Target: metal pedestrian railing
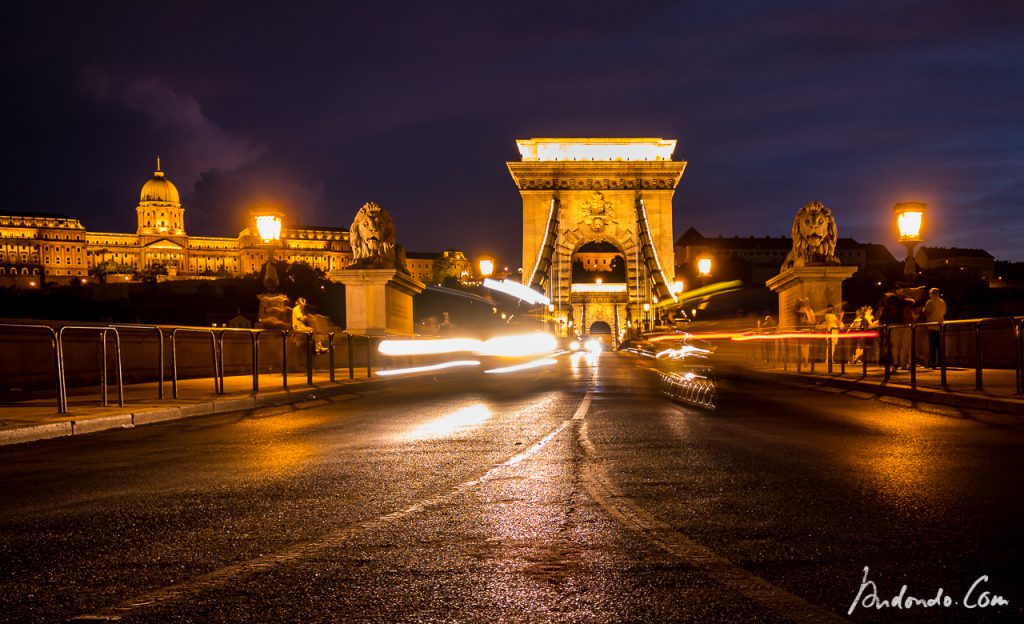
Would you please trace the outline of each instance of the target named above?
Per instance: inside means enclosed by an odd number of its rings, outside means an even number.
[[[883,378],[887,383],[899,369],[906,370],[910,387],[916,389],[919,384],[919,369],[925,367],[939,371],[939,387],[950,391],[950,370],[973,370],[973,390],[985,390],[985,374],[998,370],[1013,370],[1015,394],[1024,394],[1024,317],[985,318],[875,326],[863,329],[801,330],[792,331],[760,330],[747,333],[756,339],[757,348],[752,350],[753,359],[781,365],[785,371],[794,366],[798,372],[815,372],[817,366],[823,366],[828,375],[846,375],[848,368],[864,377],[868,375],[868,366],[883,368]]]
[[[115,339],[115,350],[118,390],[118,401],[119,407],[124,407],[124,390],[122,364],[122,353],[120,343],[120,336],[118,330],[112,326],[83,326],[68,325],[60,327],[57,331],[57,340],[58,358],[60,369],[58,376],[59,381],[62,385],[60,392],[64,395],[64,406],[66,411],[67,400],[65,378],[66,380],[65,361],[63,352],[65,331],[97,332],[100,338],[101,348],[100,352],[101,400],[104,407],[108,407],[108,359],[107,334],[113,332]]]
[[[164,400],[168,345],[170,353],[171,398],[179,398],[183,345],[188,345],[192,360],[196,360],[195,344],[199,341],[209,343],[206,364],[215,394],[224,394],[226,377],[231,369],[251,376],[252,392],[260,392],[260,373],[280,366],[281,386],[287,390],[289,382],[289,352],[300,353],[307,385],[314,385],[314,372],[326,369],[331,382],[337,382],[337,367],[347,368],[349,380],[357,378],[357,369],[365,369],[367,378],[372,378],[375,364],[373,354],[378,338],[341,332],[235,328],[218,328],[133,324],[96,324],[0,323],[0,337],[9,337],[16,331],[18,344],[37,349],[36,341],[24,341],[24,336],[36,333],[46,339],[53,354],[53,365],[50,373],[39,370],[38,375],[43,378],[52,373],[50,386],[55,392],[57,413],[68,413],[68,370],[66,352],[69,335],[94,334],[98,339],[98,363],[94,368],[88,365],[89,358],[74,358],[76,373],[87,378],[99,374],[101,405],[109,406],[110,367],[115,368],[119,407],[125,404],[124,334],[137,335],[146,344],[156,343],[155,373],[151,376],[157,385],[156,398]],[[261,361],[261,345],[264,350],[272,347],[265,342],[274,338],[280,359],[274,364]],[[343,359],[337,357],[337,341],[343,337],[346,343]],[[135,375],[148,379],[146,371],[132,370]],[[317,365],[317,356],[326,356],[326,362]],[[81,339],[72,341],[77,349],[81,349]],[[109,336],[113,337],[113,352],[109,350]],[[31,373],[19,370],[23,377],[30,377]],[[192,362],[191,376],[195,377],[195,366]]]
[[[4,323],[0,325],[0,330],[20,330],[44,332],[49,339],[53,350],[54,366],[53,372],[58,412],[63,413],[67,412],[65,386],[63,380],[63,372],[61,343],[57,331],[47,325],[43,325],[8,323]]]

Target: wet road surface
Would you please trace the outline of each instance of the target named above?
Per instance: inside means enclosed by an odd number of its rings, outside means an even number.
[[[630,355],[604,354],[594,361],[575,357],[537,379],[452,377],[421,386],[0,449],[0,621],[281,622],[831,622],[1016,622],[1024,620],[1020,543],[1024,428],[1012,419],[775,385],[723,382],[720,410],[712,413],[669,401],[656,393],[654,376]],[[943,587],[937,607],[875,608],[864,569],[882,601],[899,593],[930,600]]]

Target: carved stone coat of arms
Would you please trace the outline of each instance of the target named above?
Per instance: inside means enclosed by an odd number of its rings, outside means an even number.
[[[612,202],[606,200],[601,192],[595,191],[591,199],[585,200],[581,205],[583,216],[582,223],[589,227],[595,233],[603,232],[605,229],[614,224],[614,211]]]

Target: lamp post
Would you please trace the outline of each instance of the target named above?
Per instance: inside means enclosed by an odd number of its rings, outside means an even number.
[[[712,269],[712,258],[706,256],[698,259],[697,263],[698,273],[702,286],[706,286],[707,281],[710,277]]]
[[[924,215],[927,209],[927,204],[920,202],[897,203],[894,207],[899,233],[899,241],[905,248],[907,253],[904,268],[904,279],[909,282],[915,282],[917,275],[917,269],[913,253],[915,246],[922,241],[921,234]]]
[[[479,258],[478,265],[478,269],[481,280],[488,277],[492,276],[494,271],[494,260],[487,257]]]
[[[263,281],[266,289],[271,292],[276,291],[279,285],[279,280],[274,263],[274,251],[280,241],[282,226],[282,216],[280,212],[272,211],[260,211],[254,214],[256,228],[260,238],[260,246],[267,250],[267,258]]]
[[[651,307],[650,303],[646,302],[643,305],[644,318],[643,321],[645,331],[650,331],[650,317],[649,315]]]

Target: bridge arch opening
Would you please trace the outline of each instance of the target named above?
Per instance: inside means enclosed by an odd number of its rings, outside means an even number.
[[[603,283],[626,283],[626,259],[624,253],[618,246],[606,241],[591,241],[580,246],[571,256],[572,268],[572,282],[594,284],[599,280]]]
[[[596,321],[590,326],[589,330],[589,334],[606,335],[612,335],[612,330],[610,326],[607,322],[601,321]]]

